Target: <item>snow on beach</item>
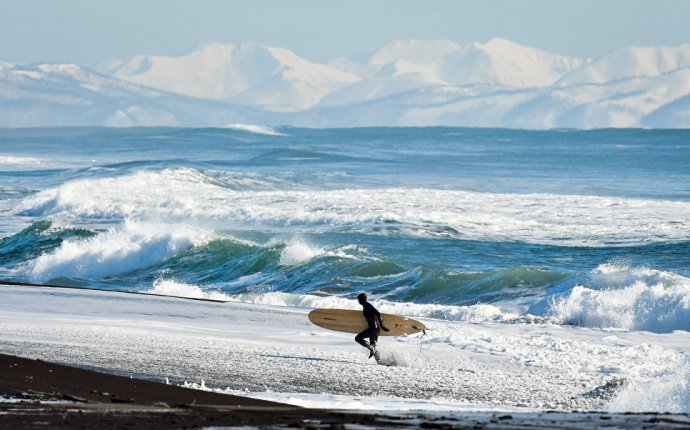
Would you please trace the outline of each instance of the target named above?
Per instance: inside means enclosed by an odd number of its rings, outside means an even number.
[[[353,340],[351,335],[324,330],[310,324],[306,317],[308,309],[233,302],[221,302],[103,291],[2,286],[0,290],[0,351],[8,353],[144,377],[163,382],[192,385],[297,404],[357,408],[357,404],[389,408],[433,410],[500,408],[525,408],[571,410],[655,411],[688,412],[690,374],[688,367],[690,332],[678,331],[666,334],[571,327],[548,323],[518,323],[447,321],[422,318],[429,328],[430,340],[419,345],[420,335],[381,339],[380,346],[386,366],[377,366]],[[158,293],[174,285],[183,294],[189,286],[158,282]]]

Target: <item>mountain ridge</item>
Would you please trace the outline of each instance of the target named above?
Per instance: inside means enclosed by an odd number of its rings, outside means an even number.
[[[674,47],[630,47],[618,49],[594,59],[582,59],[554,54],[495,37],[486,42],[461,45],[448,40],[395,40],[380,47],[360,62],[342,58],[319,64],[302,58],[289,49],[248,42],[239,44],[211,42],[179,57],[137,55],[125,61],[111,61],[98,72],[70,63],[19,65],[0,60],[0,126],[63,125],[103,125],[118,126],[147,125],[218,126],[234,123],[247,123],[317,127],[379,125],[439,125],[529,128],[673,127],[690,128],[689,100],[690,90],[690,43]]]

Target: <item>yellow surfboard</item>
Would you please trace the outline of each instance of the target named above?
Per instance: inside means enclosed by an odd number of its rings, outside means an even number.
[[[368,326],[362,311],[355,310],[335,309],[317,309],[310,312],[308,315],[309,320],[314,324],[323,328],[338,331],[356,334],[366,329]],[[425,325],[418,321],[405,317],[389,314],[382,314],[383,325],[389,329],[389,333],[381,330],[379,336],[398,336],[404,334],[414,334],[425,330]]]

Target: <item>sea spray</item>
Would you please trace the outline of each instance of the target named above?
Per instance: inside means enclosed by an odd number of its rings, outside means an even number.
[[[283,266],[294,266],[308,261],[315,257],[324,254],[324,249],[309,244],[302,239],[298,238],[294,238],[286,243],[281,253],[280,257],[279,264]]]
[[[380,364],[391,367],[408,367],[412,368],[420,365],[419,356],[416,356],[405,350],[398,348],[393,344],[388,344],[384,346],[379,345],[380,357],[379,365]]]

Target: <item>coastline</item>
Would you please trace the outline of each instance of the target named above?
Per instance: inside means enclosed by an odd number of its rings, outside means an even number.
[[[662,429],[685,428],[690,425],[690,414],[616,414],[597,412],[576,412],[566,413],[555,411],[512,413],[488,412],[428,413],[421,411],[405,414],[385,412],[371,413],[304,408],[243,397],[196,390],[9,355],[0,353],[0,429],[60,429],[97,427],[103,430],[128,427],[158,429],[185,428],[302,428],[309,429],[358,427],[356,428],[490,428],[494,429],[533,428],[635,428]]]
[[[309,410],[295,406],[245,397],[220,394],[84,369],[4,354],[0,354],[0,428],[63,428],[99,426],[99,428],[121,428],[128,425],[150,428],[194,428],[212,425],[275,426],[283,426],[315,420],[324,425],[338,425],[343,423],[343,414],[321,410]],[[351,415],[352,420],[363,423],[370,422],[375,418],[356,415]]]

